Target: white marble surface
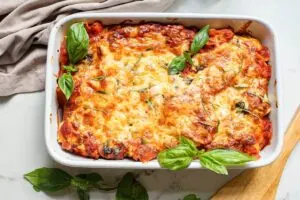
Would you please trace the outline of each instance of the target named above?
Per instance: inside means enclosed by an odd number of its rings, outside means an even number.
[[[35,192],[29,184],[23,180],[22,175],[27,172],[39,167],[46,166],[58,166],[48,155],[44,143],[43,119],[44,109],[44,92],[15,95],[11,97],[0,97],[0,187],[1,195],[0,199],[11,200],[15,200],[20,199],[24,200],[59,199],[76,199],[75,193],[65,192],[52,195]],[[282,124],[285,129],[300,102],[300,55],[299,51],[300,45],[300,0],[237,0],[177,0],[175,4],[169,10],[170,12],[221,13],[254,15],[252,16],[260,17],[270,22],[276,30],[279,40],[279,49],[281,73],[283,77],[283,93],[284,105],[280,105],[283,110]],[[173,200],[182,198],[184,195],[192,192],[197,194],[203,199],[208,199],[211,194],[220,186],[232,177],[241,172],[238,170],[230,170],[230,176],[221,176],[205,170],[189,170],[178,172],[171,172],[163,170],[149,171],[150,175],[145,175],[145,171],[139,171],[141,181],[149,191],[150,199],[165,200]],[[297,155],[300,153],[300,146],[298,145],[292,154],[283,173],[276,199],[281,200],[296,200],[300,199],[300,189],[299,185],[300,175],[299,171],[300,165],[300,160]],[[102,174],[107,181],[113,182],[128,170],[117,170],[113,169],[99,170],[93,170]],[[113,199],[114,193],[106,193],[92,192],[91,199]],[[59,166],[67,170],[71,173],[86,172],[93,169],[73,169]]]

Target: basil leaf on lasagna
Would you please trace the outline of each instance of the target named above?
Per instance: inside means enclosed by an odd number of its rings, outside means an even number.
[[[59,77],[58,81],[58,85],[60,89],[61,89],[65,96],[67,100],[69,99],[72,94],[72,93],[74,89],[74,85],[72,75],[69,73],[65,73],[60,77]]]
[[[216,150],[209,151],[202,154],[202,156],[207,156],[216,160],[226,166],[229,165],[239,165],[244,164],[250,161],[253,161],[254,159],[254,158],[250,156],[240,152],[232,150],[222,149],[214,149]]]
[[[194,194],[190,194],[186,196],[185,196],[183,200],[202,200],[199,198]]]
[[[201,165],[206,168],[219,174],[229,175],[228,174],[228,172],[225,166],[221,163],[211,157],[207,156],[206,156],[202,154],[199,158],[200,160]]]
[[[71,25],[67,32],[67,36],[66,40],[68,56],[71,63],[74,64],[75,64],[82,59],[87,55],[89,42],[89,37],[87,32],[83,24],[84,23],[75,23]]]
[[[174,75],[180,73],[185,68],[186,62],[187,60],[185,56],[181,55],[182,56],[178,56],[173,59],[169,65],[168,70],[168,74],[170,75]]]
[[[129,173],[125,174],[118,185],[116,195],[116,200],[148,200],[148,194],[146,190],[139,182],[135,180],[134,176],[132,173]]]
[[[192,65],[193,65],[193,61],[191,57],[192,56],[191,53],[187,52],[184,52],[183,55],[188,63]]]
[[[176,147],[171,149],[168,149],[163,151],[158,154],[158,161],[161,166],[165,168],[167,168],[171,170],[178,170],[183,169],[188,167],[193,160],[193,158],[196,154],[198,152],[193,149],[190,144],[181,144]]]
[[[56,192],[57,191],[61,190],[70,186],[72,180],[72,176],[65,172],[60,169],[54,168],[40,168],[24,175],[24,178],[31,183],[36,191]]]
[[[210,27],[211,26],[207,25],[200,29],[200,30],[195,36],[192,42],[191,47],[191,51],[192,55],[193,55],[199,52],[200,49],[204,47],[204,45],[208,42],[209,38],[208,31]]]
[[[189,145],[189,146],[193,151],[197,151],[197,149],[194,143],[194,142],[189,139],[185,138],[187,137],[180,136],[179,141],[180,139],[180,144],[184,144]]]

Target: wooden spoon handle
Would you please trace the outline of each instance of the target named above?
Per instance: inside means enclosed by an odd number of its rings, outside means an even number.
[[[267,166],[259,168],[247,170],[243,172],[232,180],[223,186],[211,199],[212,200],[271,200],[275,199],[277,189],[280,179],[282,173],[287,160],[294,147],[297,143],[300,137],[300,107],[299,107],[293,120],[289,127],[285,136],[283,147],[280,156],[271,164]]]

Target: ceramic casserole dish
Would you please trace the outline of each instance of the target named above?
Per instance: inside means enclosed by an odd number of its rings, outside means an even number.
[[[230,15],[195,14],[165,13],[87,13],[83,14],[77,14],[71,15],[60,20],[52,29],[49,40],[47,59],[46,82],[45,127],[45,139],[47,148],[52,158],[56,161],[64,165],[76,167],[101,168],[117,168],[148,169],[159,169],[161,168],[157,160],[153,160],[145,163],[134,161],[129,159],[119,160],[110,160],[100,159],[96,160],[89,158],[81,157],[67,152],[63,150],[57,141],[57,134],[58,124],[61,119],[61,111],[59,108],[56,95],[57,79],[56,75],[59,70],[59,51],[66,29],[75,22],[100,20],[105,25],[118,24],[128,20],[133,24],[141,22],[153,22],[173,24],[180,24],[186,26],[192,26],[201,27],[209,23],[212,28],[222,28],[231,27],[237,30],[250,21],[252,22],[248,29],[253,37],[257,38],[261,41],[263,45],[269,48],[271,57],[269,63],[272,67],[272,75],[269,84],[269,99],[272,109],[270,116],[272,124],[272,129],[273,135],[270,144],[263,149],[260,154],[261,158],[256,161],[249,162],[245,166],[233,167],[231,168],[249,168],[260,167],[269,164],[277,158],[281,150],[284,133],[281,128],[280,123],[280,110],[278,106],[282,104],[281,95],[281,82],[278,64],[278,57],[276,51],[276,37],[274,32],[268,23],[254,17]],[[201,168],[199,161],[193,161],[188,168]]]

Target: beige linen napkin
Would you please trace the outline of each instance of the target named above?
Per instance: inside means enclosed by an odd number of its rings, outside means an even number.
[[[133,12],[137,11],[142,12],[147,12],[162,11],[166,9],[172,4],[174,0],[6,0],[6,2],[0,6],[0,92],[0,96],[5,96],[17,93],[37,91],[44,89],[45,75],[46,49],[49,34],[54,23],[61,18],[65,16],[73,13],[90,11],[101,12]]]

